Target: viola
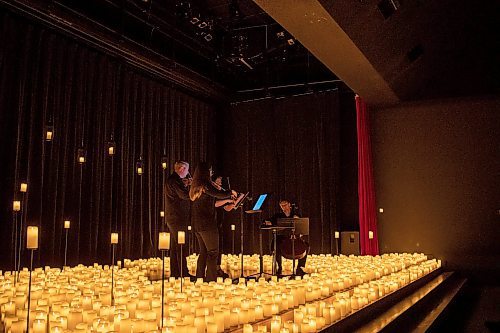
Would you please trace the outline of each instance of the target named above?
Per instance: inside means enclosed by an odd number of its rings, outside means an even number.
[[[297,237],[294,233],[288,238],[284,239],[281,243],[282,256],[287,259],[292,260],[296,260],[301,259],[305,257],[309,248],[309,244],[301,237]]]

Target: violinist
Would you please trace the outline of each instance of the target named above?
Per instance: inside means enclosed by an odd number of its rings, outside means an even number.
[[[217,226],[215,208],[220,207],[226,204],[230,204],[234,202],[235,191],[225,190],[211,180],[211,169],[207,163],[200,163],[196,169],[190,189],[189,196],[192,202],[191,221],[195,235],[199,244],[200,252],[197,263],[196,277],[201,278],[205,277],[206,282],[215,281],[218,275],[221,276],[221,271],[217,269],[217,259],[219,255],[219,234]]]
[[[182,161],[177,161],[174,165],[174,172],[167,178],[164,191],[165,195],[165,219],[170,233],[171,241],[170,252],[171,250],[170,262],[171,276],[176,278],[181,276],[181,269],[184,276],[188,276],[188,272],[186,258],[181,256],[180,247],[177,239],[178,231],[186,231],[186,226],[189,220],[190,212],[189,187],[189,181],[187,177],[189,174],[189,163]]]
[[[277,213],[270,219],[270,223],[266,222],[268,224],[277,225],[277,220],[281,218],[296,218],[300,217],[295,205],[292,205],[288,199],[281,199],[279,202],[281,212]],[[284,241],[290,239],[291,235],[290,231],[280,231],[276,236],[276,253],[275,255],[277,267],[277,275],[282,275],[282,246]],[[307,249],[305,256],[298,260],[296,274],[302,277],[305,273],[303,269],[306,263],[308,250]],[[272,241],[271,248],[271,252],[274,248],[274,245]]]

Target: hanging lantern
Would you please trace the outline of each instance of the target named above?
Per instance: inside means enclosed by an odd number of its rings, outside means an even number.
[[[136,163],[136,172],[138,175],[142,175],[144,171],[144,164],[141,156],[138,161]]]
[[[84,148],[78,148],[77,153],[77,162],[81,164],[85,163],[86,161],[86,153]]]
[[[51,141],[53,140],[54,132],[54,128],[52,124],[47,124],[45,128],[45,140],[47,141]]]
[[[116,149],[116,145],[112,138],[108,143],[107,145],[108,151],[108,155],[112,156],[115,155]]]
[[[163,171],[164,170],[166,170],[168,165],[168,158],[165,156],[164,155],[161,159],[161,163]]]

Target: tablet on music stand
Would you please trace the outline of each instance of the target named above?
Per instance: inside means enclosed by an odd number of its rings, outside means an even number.
[[[255,204],[252,208],[251,210],[244,211],[247,213],[255,213],[262,212],[262,210],[261,209],[264,202],[268,195],[267,193],[263,193],[265,194],[261,194]]]

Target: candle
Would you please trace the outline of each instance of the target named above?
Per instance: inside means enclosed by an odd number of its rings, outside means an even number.
[[[46,331],[46,323],[44,319],[35,319],[33,322],[33,333],[45,333]]]
[[[191,231],[192,229],[191,225],[188,225],[188,231]]]
[[[38,247],[38,227],[34,226],[28,226],[27,231],[27,249],[37,249]]]
[[[162,163],[162,168],[165,169],[167,168],[167,162],[162,162],[161,165]]]
[[[110,155],[114,155],[114,148],[115,147],[111,146],[109,147],[108,148],[108,154]]]
[[[166,232],[162,232],[160,233],[159,234],[159,239],[158,246],[159,250],[168,250],[170,247],[170,233]]]
[[[231,230],[234,231],[235,230],[235,226],[233,223],[231,226]]]
[[[335,231],[335,239],[339,239],[340,237],[340,233],[337,231]]]
[[[111,233],[111,244],[117,244],[118,242],[118,233]]]
[[[183,231],[178,231],[178,244],[185,244],[185,232]]]
[[[47,130],[46,135],[46,141],[51,141],[53,136],[53,132],[51,130]]]
[[[373,236],[373,231],[369,231],[369,239],[373,239],[374,235]]]
[[[21,202],[16,200],[14,201],[13,202],[13,211],[17,211],[16,212],[21,210]]]
[[[27,192],[27,183],[21,183],[20,188],[20,192],[24,192],[23,193]]]
[[[164,211],[160,211],[160,217],[164,217],[165,215]]]
[[[280,331],[281,325],[280,321],[276,320],[272,320],[271,323],[271,333],[279,333]]]
[[[85,161],[85,157],[83,156],[79,156],[78,159],[79,164],[80,163],[84,163]]]
[[[69,229],[70,227],[70,221],[69,220],[65,220],[64,223],[64,227],[65,229]]]

